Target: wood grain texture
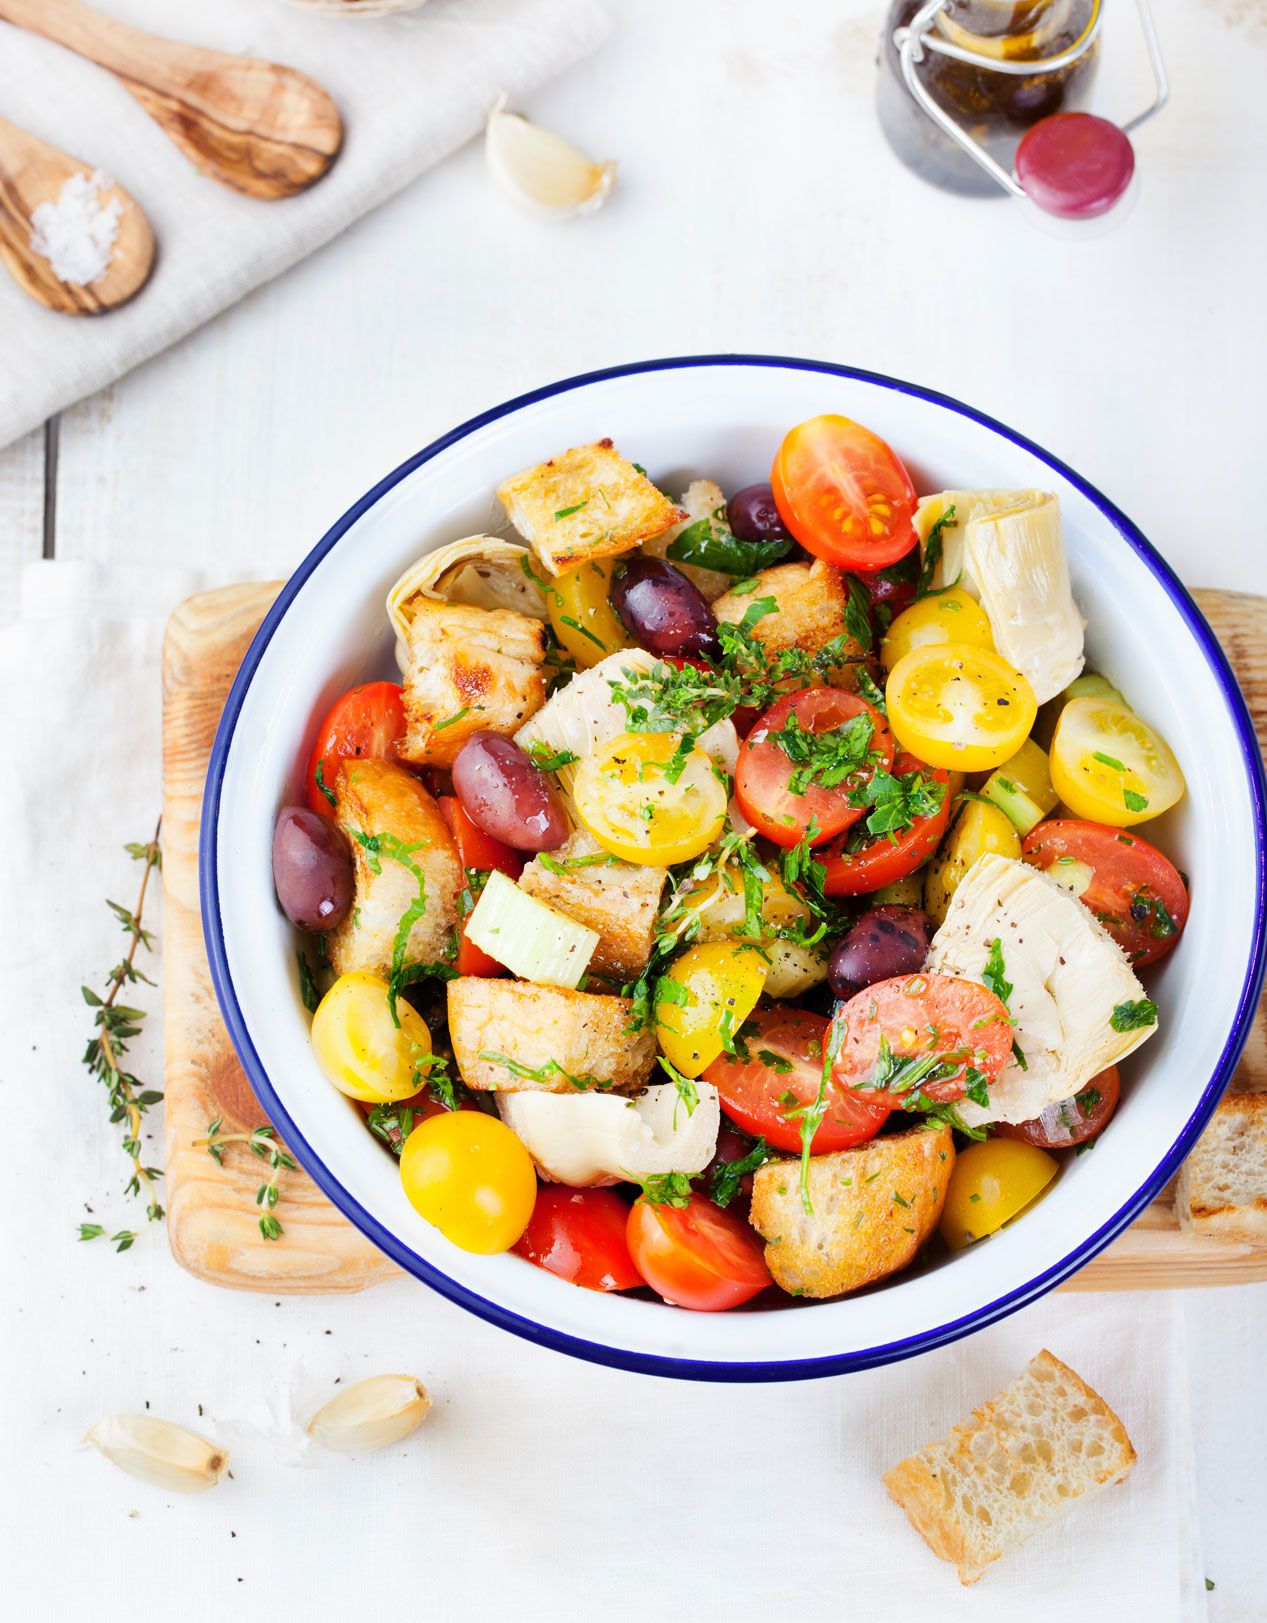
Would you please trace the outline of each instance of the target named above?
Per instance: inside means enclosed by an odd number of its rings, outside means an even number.
[[[303,1172],[283,1173],[277,1215],[286,1230],[281,1241],[265,1242],[258,1229],[255,1199],[263,1164],[241,1145],[228,1148],[222,1168],[195,1142],[218,1115],[227,1132],[248,1130],[266,1121],[224,1031],[209,976],[198,897],[198,839],[203,787],[211,744],[227,692],[242,656],[278,586],[254,585],[206,593],[186,601],[171,618],[164,643],[163,809],[165,1089],[164,1136],[168,1235],[175,1258],[190,1272],[213,1283],[275,1293],[356,1291],[396,1272],[394,1266],[334,1209]]]
[[[112,72],[198,169],[232,189],[266,200],[291,196],[314,183],[329,169],[342,144],[341,119],[330,95],[310,78],[291,68],[153,36],[98,13],[78,0],[0,0],[0,18],[50,38]]]
[[[279,1213],[287,1232],[282,1242],[263,1242],[255,1225],[254,1195],[261,1163],[242,1151],[219,1170],[204,1150],[190,1147],[216,1115],[224,1115],[226,1130],[252,1127],[264,1119],[221,1024],[210,983],[198,909],[197,844],[202,791],[210,745],[225,697],[246,646],[278,589],[273,585],[242,585],[200,595],[184,603],[170,621],[164,652],[164,1005],[166,1029],[165,1145],[169,1235],[177,1260],[201,1277],[237,1288],[284,1292],[356,1290],[398,1271],[334,1210],[303,1173],[286,1173]],[[1267,1279],[1267,1250],[1182,1234],[1173,1212],[1173,1189],[1169,1186],[1125,1233],[1063,1288],[1078,1290],[1113,1290],[1239,1284]],[[1196,599],[1230,654],[1263,739],[1267,737],[1267,599],[1236,593],[1197,592]],[[1235,1086],[1267,1088],[1267,1003],[1259,1013]]]
[[[100,314],[126,303],[144,286],[152,271],[155,252],[154,235],[144,211],[123,187],[115,182],[101,189],[98,200],[103,208],[117,199],[122,208],[106,274],[87,286],[60,280],[49,260],[32,249],[32,214],[43,203],[57,201],[65,183],[77,174],[92,174],[95,168],[16,126],[0,118],[0,259],[23,291],[49,309],[71,315]]]

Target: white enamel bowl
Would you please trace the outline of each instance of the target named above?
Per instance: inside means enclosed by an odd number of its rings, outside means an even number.
[[[647,1372],[723,1380],[786,1379],[830,1374],[902,1358],[984,1326],[1052,1288],[1107,1244],[1170,1178],[1214,1107],[1241,1051],[1261,986],[1264,954],[1264,788],[1261,764],[1244,704],[1210,630],[1177,580],[1126,518],[1074,472],[1016,433],[953,400],[885,378],[806,361],[710,356],[662,361],[567,380],[496,408],[454,430],[389,475],[329,530],[293,575],[251,646],[225,710],[212,757],[202,825],[204,923],[215,985],[230,1034],[263,1107],[301,1163],[344,1213],[405,1269],[471,1311],[525,1337],[589,1359]],[[405,1201],[394,1161],[363,1127],[355,1107],[326,1083],[312,1055],[296,974],[295,937],[273,901],[270,831],[279,805],[302,796],[300,770],[318,717],[347,686],[395,672],[383,598],[402,569],[430,548],[501,523],[493,492],[499,480],[568,446],[607,436],[673,493],[705,474],[729,490],[765,476],[780,438],[791,425],[818,412],[840,412],[873,428],[904,457],[919,489],[1038,486],[1059,493],[1076,595],[1088,620],[1088,655],[1165,734],[1183,766],[1189,790],[1179,809],[1146,828],[1192,877],[1193,911],[1183,940],[1149,982],[1161,1012],[1159,1033],[1126,1066],[1122,1107],[1094,1152],[1069,1160],[1049,1195],[1019,1222],[964,1254],[929,1262],[874,1289],[835,1303],[709,1315],[578,1289],[513,1256],[478,1258],[455,1249]]]

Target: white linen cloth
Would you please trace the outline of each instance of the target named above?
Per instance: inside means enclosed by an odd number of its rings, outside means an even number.
[[[115,178],[131,192],[151,220],[158,245],[157,266],[142,293],[124,308],[93,319],[57,315],[32,302],[0,269],[0,447],[14,440],[58,410],[102,388],[319,247],[476,134],[501,90],[514,101],[598,46],[610,25],[597,0],[433,0],[417,12],[391,17],[344,18],[294,9],[266,0],[103,0],[101,10],[142,29],[299,68],[329,89],[344,119],[345,146],[323,180],[295,198],[265,202],[240,195],[198,173],[112,75],[55,44],[0,21],[0,110],[6,118]],[[409,279],[409,263],[384,262],[367,275],[362,296],[372,300],[376,278]],[[461,252],[461,243],[436,242],[435,253]]]
[[[154,1228],[125,1256],[74,1238],[81,1219],[140,1226],[140,1208],[120,1194],[125,1165],[99,1089],[78,1064],[91,1019],[78,994],[117,959],[121,937],[102,897],[132,905],[138,872],[120,846],[150,836],[159,803],[159,648],[166,611],[203,581],[186,573],[50,562],[27,568],[21,621],[0,632],[0,682],[10,698],[8,792],[0,801],[10,926],[0,938],[0,983],[6,988],[9,1152],[0,1198],[10,1289],[0,1347],[0,1561],[9,1615],[135,1623],[139,1585],[172,1623],[221,1623],[228,1617],[550,1623],[872,1618],[888,1623],[996,1619],[1199,1623],[1206,1618],[1183,1312],[1171,1294],[1053,1295],[988,1331],[921,1358],[866,1374],[793,1385],[729,1387],[666,1381],[583,1364],[507,1336],[404,1278],[354,1298],[276,1298],[216,1291],[181,1272]],[[961,1589],[953,1568],[934,1558],[883,1490],[881,1473],[999,1391],[1043,1345],[1072,1364],[1119,1412],[1140,1455],[1133,1476]],[[385,1370],[418,1374],[436,1405],[415,1437],[378,1455],[295,1458],[294,1436],[258,1437],[257,1414]],[[183,1499],[132,1480],[77,1443],[104,1414],[146,1409],[215,1434],[232,1449],[234,1476],[207,1495]],[[133,1054],[138,1075],[157,1083],[161,1059],[157,993],[141,986],[135,1000],[153,1011]]]

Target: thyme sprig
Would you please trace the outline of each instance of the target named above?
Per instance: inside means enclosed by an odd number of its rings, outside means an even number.
[[[161,868],[160,819],[149,842],[131,842],[124,848],[133,859],[144,864],[136,904],[132,911],[109,899],[106,903],[129,938],[126,954],[108,973],[104,997],[87,986],[80,987],[85,1003],[94,1009],[94,1030],[82,1059],[90,1074],[107,1088],[110,1124],[125,1123],[122,1147],[133,1169],[124,1187],[125,1194],[140,1197],[145,1191],[147,1223],[160,1220],[165,1212],[155,1193],[163,1169],[145,1164],[142,1158],[141,1119],[150,1106],[163,1100],[163,1092],[144,1088],[135,1074],[123,1067],[129,1042],[139,1034],[147,1011],[118,1002],[124,987],[142,982],[153,987],[154,982],[138,968],[136,960],[139,950],[152,951],[154,937],[141,923],[151,874]],[[128,1250],[139,1236],[135,1230],[123,1228],[108,1235],[119,1253]],[[79,1239],[88,1240],[106,1236],[106,1226],[96,1223],[79,1224]]]
[[[205,1147],[218,1165],[223,1165],[225,1145],[243,1143],[252,1154],[266,1162],[272,1174],[257,1189],[255,1203],[262,1209],[257,1223],[264,1240],[276,1241],[282,1237],[285,1229],[273,1213],[280,1198],[279,1173],[283,1170],[296,1170],[296,1161],[276,1142],[274,1129],[266,1124],[255,1127],[249,1132],[229,1133],[223,1132],[223,1117],[217,1117],[207,1125],[207,1136],[194,1142],[194,1147]]]

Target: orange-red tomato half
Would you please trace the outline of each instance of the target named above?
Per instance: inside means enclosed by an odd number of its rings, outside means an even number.
[[[741,810],[758,832],[782,847],[795,846],[813,826],[815,844],[831,839],[861,819],[865,808],[852,804],[852,797],[872,776],[877,765],[890,767],[896,744],[882,712],[855,694],[820,686],[788,694],[771,706],[753,725],[739,752],[734,786]],[[822,770],[809,755],[827,735],[857,744],[861,752],[858,766],[842,777],[839,773],[853,756],[845,751],[836,770]]]
[[[913,522],[917,498],[908,472],[893,450],[869,429],[841,415],[822,415],[805,421],[786,434],[775,459],[771,479],[776,504],[789,531],[807,552],[843,569],[873,571],[892,565],[917,545]]]
[[[936,851],[949,821],[952,799],[951,775],[944,769],[929,767],[910,754],[898,752],[892,771],[898,778],[915,771],[943,786],[944,793],[940,809],[929,816],[918,818],[905,830],[861,840],[856,828],[831,843],[819,855],[825,866],[824,891],[829,896],[864,895],[903,879],[923,865]]]
[[[629,1206],[609,1188],[575,1189],[562,1185],[541,1185],[529,1225],[513,1250],[543,1269],[584,1288],[601,1291],[623,1291],[641,1286],[644,1280],[631,1259],[627,1237]]]
[[[669,1303],[696,1311],[717,1312],[742,1305],[771,1284],[761,1241],[745,1221],[728,1210],[721,1209],[701,1195],[693,1192],[686,1206],[654,1205],[641,1196],[629,1212],[627,1235],[632,1260],[646,1282]]]
[[[990,1083],[998,1077],[1012,1052],[1013,1031],[1005,1005],[980,983],[926,971],[873,984],[855,995],[837,1010],[839,1044],[831,1078],[839,1088],[884,1089],[899,1108],[905,1095],[917,1091],[936,1102],[952,1102],[964,1096],[970,1067]]]
[[[799,1153],[802,1148],[802,1117],[794,1112],[815,1102],[823,1071],[828,1019],[808,1011],[782,1005],[756,1010],[745,1023],[743,1045],[748,1058],[723,1053],[704,1073],[704,1079],[717,1086],[723,1111],[747,1133],[763,1136],[774,1149]],[[829,1078],[825,1113],[812,1139],[811,1153],[822,1154],[852,1147],[876,1135],[894,1106],[881,1095],[842,1090]]]
[[[333,791],[338,766],[343,760],[357,758],[395,759],[395,746],[407,731],[400,685],[384,681],[357,686],[341,696],[323,719],[309,758],[307,774],[307,797],[309,806],[320,815],[334,816]]]

